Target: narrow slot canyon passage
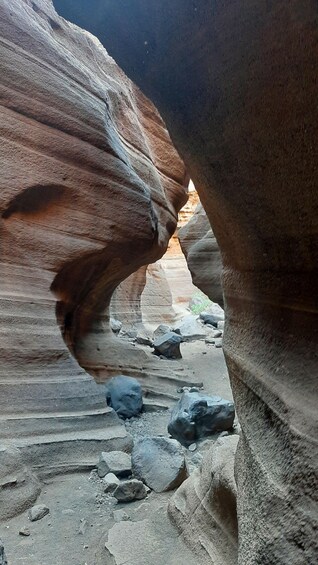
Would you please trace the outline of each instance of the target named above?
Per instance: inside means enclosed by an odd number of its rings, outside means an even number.
[[[317,439],[318,311],[317,72],[318,41],[317,6],[309,0],[271,1],[155,0],[0,0],[0,493],[0,565],[313,565],[318,562],[318,450]]]

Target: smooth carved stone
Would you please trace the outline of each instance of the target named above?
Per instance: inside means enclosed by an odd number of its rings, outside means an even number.
[[[131,456],[126,453],[119,451],[111,451],[109,452],[101,452],[100,459],[97,468],[98,476],[102,478],[106,476],[107,474],[112,473],[117,477],[125,477],[131,474]]]
[[[170,332],[165,334],[160,337],[155,338],[154,343],[154,348],[156,353],[162,355],[167,358],[172,359],[178,359],[182,357],[180,349],[180,345],[183,340],[181,336],[173,332]]]
[[[146,487],[143,482],[136,479],[132,479],[130,480],[122,481],[116,488],[113,495],[119,502],[130,502],[134,500],[139,500],[144,499],[147,495],[147,491]]]
[[[28,514],[29,520],[33,522],[36,521],[40,520],[46,516],[50,512],[49,508],[45,505],[41,504],[33,506],[29,511]]]
[[[198,205],[190,221],[178,231],[178,235],[181,247],[187,261],[188,266],[192,276],[193,283],[197,287],[212,300],[223,306],[223,293],[221,281],[222,267],[222,261],[219,247],[213,232],[208,218],[201,204]]]
[[[162,492],[172,490],[180,485],[187,478],[187,473],[184,453],[182,448],[177,441],[162,437],[145,437],[136,441],[132,452],[132,470],[134,475],[146,483],[150,488],[156,492]]]
[[[141,411],[143,406],[142,391],[141,385],[136,378],[123,375],[115,376],[106,383],[106,401],[108,405],[112,407],[121,418],[130,418],[138,415]]]
[[[85,448],[87,465],[91,465],[99,452],[106,447],[110,433],[101,423],[104,398],[92,375],[100,382],[121,372],[120,365],[141,366],[147,354],[125,344],[114,335],[110,328],[108,307],[114,289],[133,272],[162,256],[176,227],[178,211],[186,201],[185,167],[173,146],[166,128],[155,107],[125,75],[95,37],[63,20],[56,12],[52,0],[12,0],[0,3],[1,147],[0,208],[1,214],[0,279],[0,324],[2,331],[0,342],[0,414],[10,420],[10,425],[3,425],[1,436],[31,450],[35,468],[40,462],[44,472],[57,472],[70,460],[73,468],[83,466],[82,453]],[[50,469],[43,462],[43,445],[47,446]]]
[[[216,432],[231,429],[233,425],[235,415],[234,404],[229,401],[217,396],[212,397],[193,392],[185,391],[171,413],[170,421],[168,425],[168,433],[186,446],[198,439],[203,438]]]
[[[235,454],[238,442],[238,436],[228,436],[217,440],[214,444],[210,442],[210,448],[205,453],[199,467],[193,471],[190,476],[173,495],[169,503],[169,514],[173,523],[199,557],[202,555],[205,563],[207,558],[217,565],[237,565],[237,516],[236,505],[237,489],[234,474],[234,466]]]

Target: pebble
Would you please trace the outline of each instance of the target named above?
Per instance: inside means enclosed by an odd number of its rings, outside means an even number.
[[[193,452],[194,451],[198,448],[197,447],[196,443],[191,443],[193,444],[190,444],[189,448],[188,446],[189,451]]]
[[[30,530],[28,529],[30,528],[24,527],[19,530],[19,535],[24,536],[30,536],[31,534]]]

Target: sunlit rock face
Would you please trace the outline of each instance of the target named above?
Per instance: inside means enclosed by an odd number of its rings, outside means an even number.
[[[57,15],[50,0],[13,0],[0,5],[1,65],[1,179],[0,313],[1,331],[0,354],[0,410],[2,418],[39,415],[75,414],[80,411],[90,414],[105,405],[104,395],[84,369],[99,368],[105,378],[112,353],[112,336],[105,337],[108,331],[107,307],[112,292],[121,281],[140,267],[161,257],[176,226],[178,211],[186,201],[184,165],[173,147],[164,124],[155,108],[124,74],[95,38]],[[15,421],[5,428],[7,436],[24,437],[29,419],[17,430]]]
[[[197,208],[188,223],[183,226],[178,232],[179,241],[183,252],[186,258],[188,266],[192,276],[193,283],[213,301],[216,302],[223,307],[223,293],[221,281],[222,269],[222,261],[218,244],[212,230],[207,216],[201,204],[198,204]]]
[[[65,16],[90,29],[103,41],[116,60],[158,106],[196,186],[221,250],[224,268],[223,283],[227,319],[224,347],[242,433],[237,453],[236,470],[238,488],[239,564],[303,565],[317,561],[317,474],[317,341],[318,233],[317,153],[318,93],[316,61],[318,56],[317,6],[315,2],[299,0],[270,2],[253,0],[224,2],[171,0],[164,9],[158,0],[82,0],[78,3],[55,0],[56,6]]]

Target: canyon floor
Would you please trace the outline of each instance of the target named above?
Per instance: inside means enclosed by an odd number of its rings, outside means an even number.
[[[37,503],[43,503],[49,507],[50,513],[41,520],[34,522],[29,522],[26,512],[0,525],[0,538],[4,541],[9,565],[162,565],[199,565],[203,562],[189,551],[184,541],[170,521],[167,512],[167,504],[173,492],[158,494],[151,492],[145,500],[119,505],[114,498],[103,493],[101,481],[94,470],[90,473],[79,473],[53,477],[46,481]],[[176,365],[193,373],[195,380],[203,382],[204,392],[232,399],[232,395],[222,349],[218,349],[201,341],[182,344],[182,359],[174,361]],[[167,426],[169,419],[169,411],[145,412],[139,418],[126,422],[127,431],[135,438],[146,435],[168,435]],[[187,458],[191,471],[198,463],[198,453],[207,447],[206,441],[192,453],[187,450]],[[23,536],[18,533],[23,528],[27,528],[31,535]],[[125,512],[124,518],[118,514],[119,509]],[[218,435],[210,437],[209,441],[214,442]]]

